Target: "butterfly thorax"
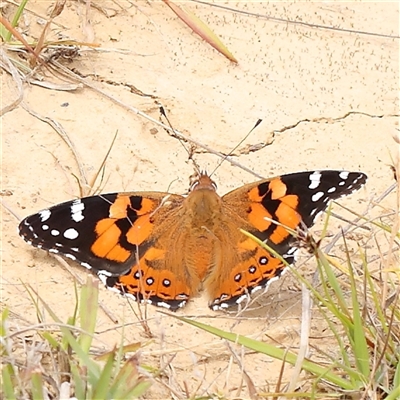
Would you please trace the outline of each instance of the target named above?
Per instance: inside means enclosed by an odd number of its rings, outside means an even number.
[[[215,224],[221,211],[221,199],[215,191],[205,189],[201,189],[190,193],[184,204],[185,209],[185,213],[192,226],[201,228],[202,229],[209,229],[213,230]]]

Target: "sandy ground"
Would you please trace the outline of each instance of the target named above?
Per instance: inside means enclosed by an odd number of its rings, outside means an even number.
[[[372,201],[394,182],[390,166],[399,151],[391,136],[397,131],[399,66],[398,39],[284,23],[200,4],[186,4],[216,32],[238,60],[238,65],[231,63],[191,32],[161,1],[138,3],[98,1],[108,15],[92,7],[87,17],[85,5],[71,0],[51,29],[49,38],[67,38],[100,44],[99,51],[83,51],[71,61],[59,59],[61,63],[87,79],[92,85],[158,120],[160,116],[156,101],[163,104],[174,127],[188,136],[222,153],[227,153],[241,141],[260,117],[264,122],[239,146],[260,145],[258,151],[236,155],[234,159],[256,173],[265,177],[302,170],[335,169],[362,170],[370,176],[367,187],[340,202],[362,214]],[[153,123],[118,105],[90,88],[66,91],[51,90],[34,85],[25,85],[24,102],[30,110],[61,125],[77,149],[90,182],[98,169],[116,132],[117,138],[106,164],[101,192],[150,190],[185,193],[193,167],[182,144]],[[152,343],[143,348],[141,362],[160,367],[174,354],[172,379],[168,383],[183,399],[185,383],[191,394],[222,393],[227,397],[249,397],[249,392],[243,380],[242,368],[247,372],[258,390],[272,390],[277,380],[280,362],[236,348],[242,365],[236,362],[226,343],[158,312],[156,308],[148,307],[148,323],[154,336]],[[56,203],[80,196],[76,176],[81,176],[69,147],[51,126],[19,106],[2,118],[2,193],[5,204],[20,218]],[[12,311],[34,325],[36,311],[22,283],[31,284],[64,321],[71,314],[74,306],[74,281],[70,274],[45,252],[31,248],[17,236],[17,218],[3,208],[2,225],[2,300]],[[297,350],[301,317],[301,292],[295,278],[288,273],[240,317],[209,311],[205,295],[195,298],[178,314],[195,317],[218,327]],[[243,11],[321,25],[365,32],[398,35],[398,7],[395,2],[238,3],[229,5]],[[119,319],[116,324],[101,311],[98,318],[98,346],[105,349],[120,342],[121,324],[126,323],[124,343],[147,341],[143,330],[124,299],[101,287],[100,300]],[[214,175],[220,195],[257,178],[225,161]],[[39,17],[26,12],[19,28],[30,38],[37,38],[44,27]],[[203,169],[213,171],[221,159],[198,148],[194,158]],[[15,82],[2,72],[2,105],[9,104],[16,95]],[[321,331],[320,319],[316,318],[311,325],[315,348],[325,348],[328,340]],[[148,398],[170,398],[170,388],[155,383],[147,394]],[[29,1],[29,8],[41,16],[46,16],[50,2]],[[358,229],[349,240],[351,249],[372,233]],[[376,215],[394,207],[395,195],[383,199]],[[299,268],[304,277],[312,277],[316,262],[311,260]],[[344,223],[332,217],[328,230],[333,236]],[[73,271],[84,279],[87,272],[74,264]],[[144,97],[131,91],[132,86],[150,96]],[[46,80],[61,83],[47,71]],[[378,252],[371,241],[370,257]],[[350,216],[336,206],[334,210],[345,217]],[[284,384],[290,376],[289,367],[284,376]],[[340,243],[331,253],[340,252]]]

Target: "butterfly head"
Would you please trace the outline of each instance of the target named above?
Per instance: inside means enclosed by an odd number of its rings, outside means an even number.
[[[201,171],[200,173],[196,173],[191,176],[190,179],[190,190],[188,191],[192,192],[196,190],[210,190],[215,192],[217,190],[217,186],[215,182],[209,176],[206,171]]]

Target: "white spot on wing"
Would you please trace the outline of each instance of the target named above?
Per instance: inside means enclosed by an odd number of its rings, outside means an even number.
[[[163,302],[160,301],[160,302],[155,303],[158,305],[156,306],[163,307],[169,309],[172,307],[167,303]]]
[[[262,289],[263,287],[259,285],[256,286],[252,288],[251,289],[251,294],[252,294]]]
[[[104,270],[99,270],[97,273],[102,276],[111,277],[112,275],[113,274],[108,271]],[[89,267],[90,269],[90,266]]]
[[[73,220],[73,221],[77,222],[77,223],[82,221],[84,218],[82,211],[83,211],[85,207],[84,203],[82,203],[81,199],[77,199],[72,202],[71,209],[71,216]]]
[[[108,277],[104,276],[100,271],[97,273],[98,277],[102,283],[106,285],[106,282],[107,278]]]
[[[241,296],[236,300],[237,305],[238,304],[239,304],[247,298],[249,297],[247,296],[249,295],[245,294]]]
[[[322,211],[318,211],[315,215],[313,219],[313,223],[315,222],[322,213]],[[318,210],[316,208],[313,214]]]
[[[286,254],[291,255],[297,252],[298,248],[296,247],[293,247],[289,248],[289,249]]]
[[[58,236],[60,233],[58,230],[54,229],[52,230],[50,231],[52,232],[50,232],[52,236]]]
[[[77,238],[79,235],[78,231],[77,230],[73,228],[68,228],[70,229],[65,230],[63,236],[67,239],[73,240]]]
[[[336,191],[337,190],[336,187],[332,187],[327,190],[328,193],[332,193]]]
[[[41,222],[45,222],[46,221],[50,218],[51,214],[51,211],[47,209],[45,210],[43,210],[38,213],[39,216],[41,220]]]
[[[42,230],[44,230],[45,231],[49,229],[49,226],[45,224],[42,225]]]
[[[324,195],[324,193],[322,192],[318,192],[314,194],[311,198],[313,202],[316,202],[321,199]]]
[[[309,186],[309,189],[316,189],[319,185],[320,183],[321,173],[317,171],[314,171],[309,177],[309,178],[311,182]]]
[[[347,171],[343,171],[339,173],[339,177],[344,180],[348,180],[347,179],[349,175],[349,172]]]

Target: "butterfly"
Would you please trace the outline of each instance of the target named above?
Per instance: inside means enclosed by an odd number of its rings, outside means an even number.
[[[367,176],[360,172],[327,170],[293,173],[259,181],[242,186],[220,197],[216,192],[217,186],[207,173],[199,173],[192,183],[187,196],[161,192],[137,192],[105,194],[77,199],[59,204],[27,217],[19,224],[19,233],[24,240],[34,246],[79,262],[83,266],[94,271],[109,289],[141,301],[164,307],[174,311],[182,307],[203,288],[208,292],[210,309],[217,310],[240,304],[248,295],[266,287],[273,281],[281,276],[287,266],[294,263],[298,245],[289,231],[302,227],[311,227],[317,215],[326,209],[329,201],[350,194],[365,184]],[[274,251],[269,251],[243,232],[251,233]]]

